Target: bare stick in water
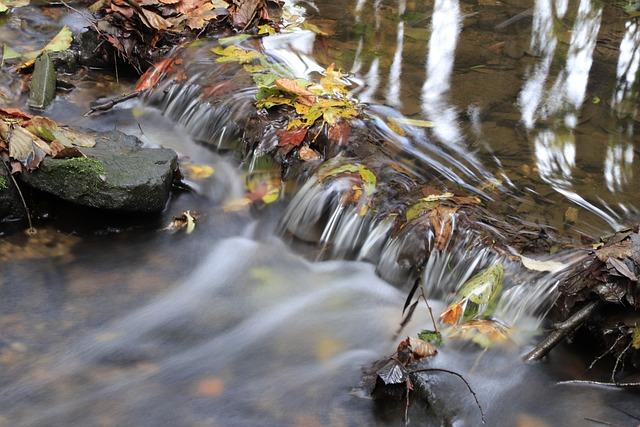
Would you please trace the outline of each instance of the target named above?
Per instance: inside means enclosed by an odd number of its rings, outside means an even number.
[[[600,303],[600,301],[593,301],[580,309],[565,321],[557,325],[553,331],[529,353],[524,356],[524,360],[528,362],[540,360],[545,356],[558,344],[565,338],[577,329],[596,310]]]
[[[101,111],[108,111],[116,105],[139,96],[140,92],[136,91],[131,93],[109,99],[103,102],[92,105],[90,110],[84,116],[88,116],[96,112]]]

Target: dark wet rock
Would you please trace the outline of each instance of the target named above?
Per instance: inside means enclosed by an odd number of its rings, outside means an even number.
[[[136,138],[115,132],[98,134],[95,147],[81,149],[87,158],[55,159],[47,157],[36,171],[29,173],[22,173],[21,180],[26,184],[36,189],[53,195],[67,201],[94,208],[126,211],[131,212],[157,212],[164,208],[168,200],[174,175],[177,169],[177,155],[173,150],[158,148],[143,148],[141,141]]]
[[[19,220],[23,218],[25,214],[18,191],[4,168],[0,168],[0,222]]]

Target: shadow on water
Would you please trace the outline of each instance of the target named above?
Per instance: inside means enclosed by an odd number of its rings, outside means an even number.
[[[216,172],[209,180],[190,182],[200,195],[180,194],[156,221],[164,225],[183,210],[196,209],[203,215],[193,235],[171,234],[148,224],[89,231],[71,219],[58,230],[44,229],[35,242],[16,234],[0,241],[4,275],[0,279],[0,426],[237,426],[400,425],[403,408],[374,402],[357,390],[362,367],[395,351],[394,339],[413,266],[423,262],[422,285],[438,313],[454,292],[480,268],[499,262],[505,264],[505,290],[495,314],[516,330],[511,345],[482,352],[470,345],[446,344],[433,365],[462,372],[477,392],[491,425],[638,425],[638,394],[608,389],[554,384],[559,380],[586,377],[586,361],[560,351],[546,364],[526,366],[519,359],[553,301],[560,275],[533,272],[488,249],[478,233],[455,227],[454,237],[445,249],[434,248],[435,236],[416,227],[393,233],[392,214],[405,207],[420,185],[467,190],[491,205],[496,216],[516,216],[523,222],[548,225],[571,238],[584,234],[594,236],[637,221],[635,189],[640,177],[636,169],[637,74],[640,63],[638,25],[617,6],[589,1],[408,1],[356,0],[345,4],[325,0],[300,4],[308,18],[331,36],[319,37],[307,30],[264,38],[261,48],[305,78],[332,62],[351,73],[353,95],[368,104],[361,127],[371,139],[385,142],[361,160],[378,173],[385,200],[380,212],[361,215],[361,207],[347,206],[341,197],[354,183],[340,178],[328,187],[312,174],[284,196],[288,200],[259,213],[228,213],[221,206],[245,193],[245,176],[258,163],[259,153],[238,168],[236,148],[255,92],[235,67],[217,65],[207,43],[186,51],[189,80],[176,85],[169,81],[141,105],[131,102],[98,118],[83,118],[74,124],[100,130],[116,127],[149,143],[178,150],[183,160],[214,165]],[[431,386],[436,395],[429,408],[415,402],[410,413],[413,425],[479,425],[477,409],[462,385],[434,375]],[[94,96],[129,83],[112,82],[96,89],[90,74],[76,92],[59,99],[50,111],[53,118],[70,121]],[[424,306],[404,332],[410,335],[430,326]],[[568,264],[580,260],[574,252],[562,252],[554,258]],[[410,125],[398,130],[393,121],[430,121],[428,127]],[[259,143],[264,152],[278,143],[273,134]],[[314,243],[319,243],[324,256],[338,261],[309,261],[318,255]],[[567,219],[568,208],[579,208],[580,217]],[[12,23],[0,39],[16,35]]]

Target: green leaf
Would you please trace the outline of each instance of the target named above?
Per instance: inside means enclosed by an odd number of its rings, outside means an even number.
[[[0,13],[6,13],[9,9],[5,4],[0,1]]]
[[[436,201],[433,201],[422,199],[411,206],[407,209],[405,213],[406,221],[409,222],[416,218],[420,216],[427,211],[429,211],[434,208],[440,202]]]
[[[6,44],[4,44],[3,47],[3,60],[9,60],[19,58],[21,55],[16,51],[12,48]]]
[[[632,345],[634,349],[640,349],[640,326],[636,326],[634,329],[632,336]]]
[[[374,194],[376,189],[377,179],[374,173],[370,170],[363,166],[359,166],[359,173],[363,182],[363,186],[365,193],[369,197]]]
[[[73,40],[72,31],[65,25],[60,31],[44,48],[39,50],[25,53],[22,57],[27,60],[18,67],[20,69],[27,68],[34,64],[37,58],[44,52],[59,52],[68,50]]]
[[[424,341],[432,344],[438,347],[442,345],[442,336],[440,332],[431,330],[424,330],[419,333],[418,334],[418,338],[419,338]]]

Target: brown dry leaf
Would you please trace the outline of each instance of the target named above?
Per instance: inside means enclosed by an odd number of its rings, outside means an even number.
[[[214,6],[211,2],[207,2],[199,7],[190,14],[187,20],[187,25],[190,29],[194,30],[203,28],[207,23],[209,21],[215,19],[219,16],[218,13],[213,10]]]
[[[462,307],[462,302],[458,302],[451,305],[440,315],[440,319],[443,323],[452,325],[458,323],[458,322],[462,316],[464,311]]]
[[[450,240],[453,229],[453,218],[458,208],[447,207],[439,205],[430,211],[429,218],[435,237],[435,245],[437,249],[444,250]]]
[[[313,161],[320,160],[322,156],[318,152],[311,148],[306,146],[304,146],[300,148],[299,152],[299,156],[301,160],[306,161]]]
[[[63,145],[60,141],[56,139],[49,144],[51,151],[51,156],[54,158],[66,158],[85,157],[83,153],[76,147],[67,147]]]
[[[203,4],[206,0],[182,0],[177,4],[175,8],[177,12],[182,14],[187,15],[192,11],[194,10]]]
[[[278,138],[278,146],[285,146],[289,145],[294,147],[300,145],[306,136],[308,131],[307,128],[303,128],[299,129],[286,130],[282,129],[275,131]]]
[[[264,6],[264,0],[236,0],[236,9],[232,13],[232,19],[233,25],[237,28],[244,29],[254,18],[256,14],[258,7]]]
[[[122,15],[128,19],[130,19],[134,16],[135,12],[136,11],[132,8],[128,6],[120,6],[114,3],[111,3],[110,8],[112,11],[118,13]]]
[[[330,127],[328,133],[328,139],[340,146],[346,145],[348,141],[350,135],[351,127],[349,123],[345,121],[342,121]]]
[[[629,268],[624,261],[618,259],[613,257],[611,257],[607,260],[607,264],[614,268],[617,272],[626,277],[632,281],[637,282],[638,278]]]
[[[422,358],[435,356],[437,353],[437,348],[433,344],[426,342],[419,338],[413,337],[409,337],[409,341],[413,354],[416,359],[422,359]]]
[[[143,23],[149,27],[159,30],[166,30],[174,25],[169,21],[156,13],[143,8],[139,9],[143,12],[143,16],[141,16]]]
[[[173,220],[164,230],[175,232],[179,230],[185,229],[186,234],[191,234],[195,229],[197,220],[199,217],[198,213],[188,210],[183,212],[180,216],[176,216]]]
[[[165,4],[176,4],[180,2],[182,0],[158,0],[160,3]]]
[[[275,80],[275,85],[280,89],[286,92],[293,94],[298,95],[298,101],[308,106],[314,105],[316,98],[313,93],[299,85],[299,84],[296,80],[279,78]]]
[[[565,222],[570,223],[576,223],[578,220],[579,210],[573,207],[568,207],[565,212],[564,217]]]
[[[10,157],[21,162],[28,170],[36,169],[42,161],[46,155],[51,155],[51,151],[48,145],[42,140],[27,130],[19,126],[14,126],[9,132],[8,138],[9,146],[9,153]]]
[[[222,395],[224,391],[225,385],[223,379],[215,376],[210,376],[212,377],[207,377],[198,382],[196,386],[196,392],[198,395],[210,397],[218,397]]]
[[[486,348],[509,341],[510,328],[498,322],[490,320],[479,319],[473,320],[455,326],[449,333],[449,337],[454,338],[472,341]]]

